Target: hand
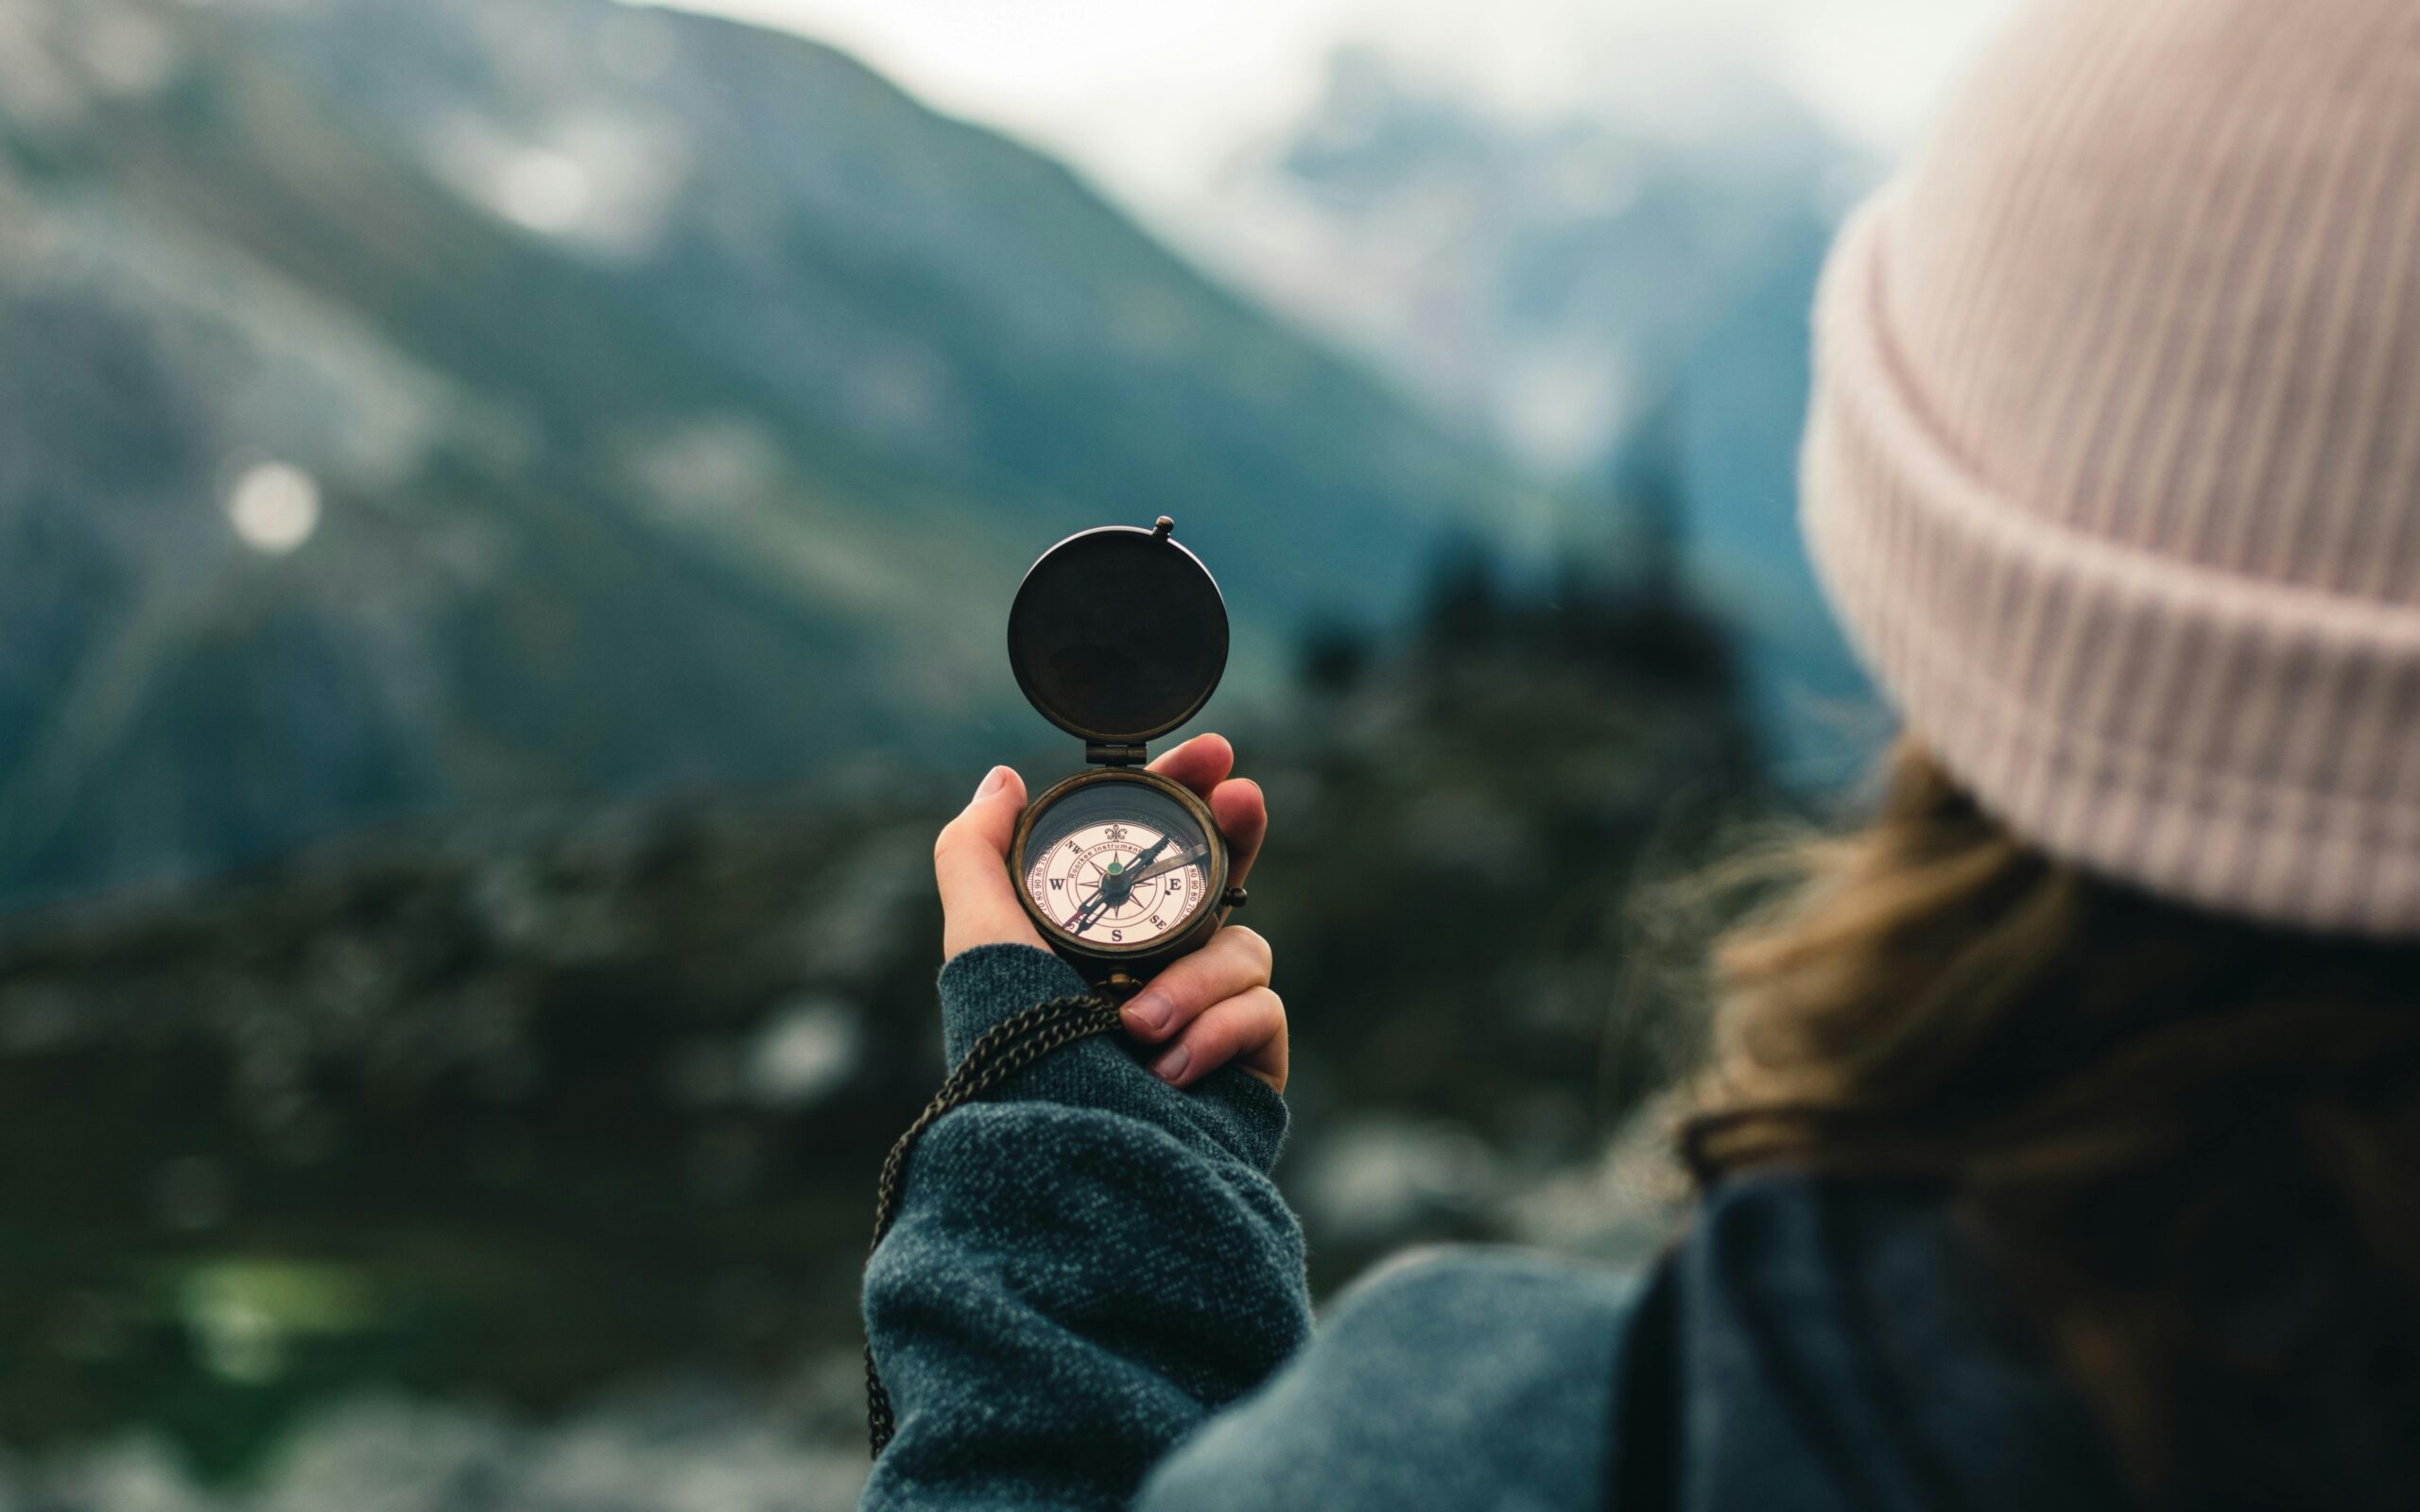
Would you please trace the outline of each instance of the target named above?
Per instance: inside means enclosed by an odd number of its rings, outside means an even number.
[[[1287,1075],[1287,1031],[1282,1004],[1270,988],[1270,958],[1267,943],[1249,928],[1223,927],[1203,949],[1169,966],[1124,1008],[1127,1032],[1144,1043],[1165,1045],[1152,1069],[1175,1086],[1188,1085],[1231,1059],[1281,1091]],[[936,873],[944,912],[943,954],[949,957],[984,943],[1010,943],[1046,948],[1016,897],[1006,856],[1028,793],[1012,768],[994,767],[966,809],[941,833],[935,847]],[[1151,764],[1150,769],[1190,787],[1207,801],[1231,854],[1231,885],[1241,885],[1252,867],[1268,828],[1265,799],[1256,783],[1229,777],[1235,760],[1231,745],[1218,734],[1204,734],[1175,747]]]

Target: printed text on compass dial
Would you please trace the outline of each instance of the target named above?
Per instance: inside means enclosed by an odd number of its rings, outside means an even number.
[[[1028,868],[1025,885],[1041,911],[1070,935],[1095,943],[1133,945],[1157,939],[1181,928],[1204,901],[1206,855],[1180,836],[1169,838],[1147,824],[1106,820],[1081,827],[1055,840]]]

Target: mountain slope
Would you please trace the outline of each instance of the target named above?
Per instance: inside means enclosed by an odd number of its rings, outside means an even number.
[[[801,40],[596,0],[360,0],[297,7],[132,0],[32,0],[0,33],[0,900],[206,870],[385,815],[571,794],[776,778],[869,758],[940,762],[1038,726],[1012,700],[997,645],[1008,593],[1030,556],[1066,530],[1168,511],[1220,575],[1241,632],[1236,686],[1249,690],[1311,610],[1383,611],[1400,602],[1438,529],[1494,523],[1524,497],[1487,453],[1443,437],[1376,385],[1197,275],[1045,157],[925,110],[846,57]]]
[[[1718,67],[1654,102],[1615,97],[1590,112],[1528,112],[1432,79],[1375,47],[1345,47],[1333,59],[1326,89],[1302,119],[1232,166],[1222,223],[1254,227],[1222,254],[1274,302],[1372,355],[1442,413],[1476,416],[1533,466],[1624,507],[1639,453],[1655,453],[1656,488],[1678,514],[1688,573],[1748,645],[1747,667],[1770,742],[1804,779],[1832,781],[1872,747],[1867,688],[1822,602],[1794,525],[1795,465],[1808,387],[1808,309],[1838,210],[1875,166],[1828,133],[1809,111],[1764,79]]]

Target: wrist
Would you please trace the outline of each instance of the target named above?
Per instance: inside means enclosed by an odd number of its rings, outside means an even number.
[[[991,943],[972,947],[947,958],[939,974],[939,988],[942,1017],[944,1058],[949,1066],[957,1066],[977,1038],[1016,1013],[1051,999],[1090,994],[1092,989],[1072,967],[1036,945]]]

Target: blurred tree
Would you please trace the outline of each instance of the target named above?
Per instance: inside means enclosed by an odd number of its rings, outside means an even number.
[[[1510,1190],[1587,1155],[1688,1055],[1695,1030],[1680,1005],[1623,992],[1636,885],[1697,867],[1733,818],[1766,802],[1760,752],[1744,710],[1730,642],[1668,571],[1565,553],[1539,590],[1509,586],[1483,554],[1456,547],[1441,553],[1419,633],[1343,684],[1306,679],[1278,740],[1247,747],[1246,763],[1270,788],[1273,832],[1253,885],[1253,923],[1278,941],[1282,989],[1296,1011],[1304,1186],[1317,1238],[1340,1216],[1322,1207],[1321,1172],[1338,1135],[1367,1120],[1446,1120],[1523,1171],[1492,1168],[1488,1180]],[[1361,1238],[1314,1244],[1324,1281],[1347,1273],[1391,1245],[1441,1232],[1502,1233],[1487,1194],[1439,1177],[1439,1200],[1406,1211],[1404,1228],[1345,1221]]]
[[[1616,453],[1611,470],[1611,490],[1624,527],[1624,567],[1644,593],[1678,593],[1686,559],[1690,509],[1682,438],[1679,395],[1672,395],[1652,408],[1635,426]]]
[[[1446,534],[1433,549],[1417,625],[1425,640],[1447,644],[1483,640],[1500,628],[1505,610],[1500,585],[1500,567],[1488,542],[1476,536],[1460,532]]]
[[[1306,691],[1332,696],[1349,692],[1368,671],[1374,652],[1369,633],[1340,619],[1325,618],[1316,621],[1303,637],[1299,661],[1300,679]]]

